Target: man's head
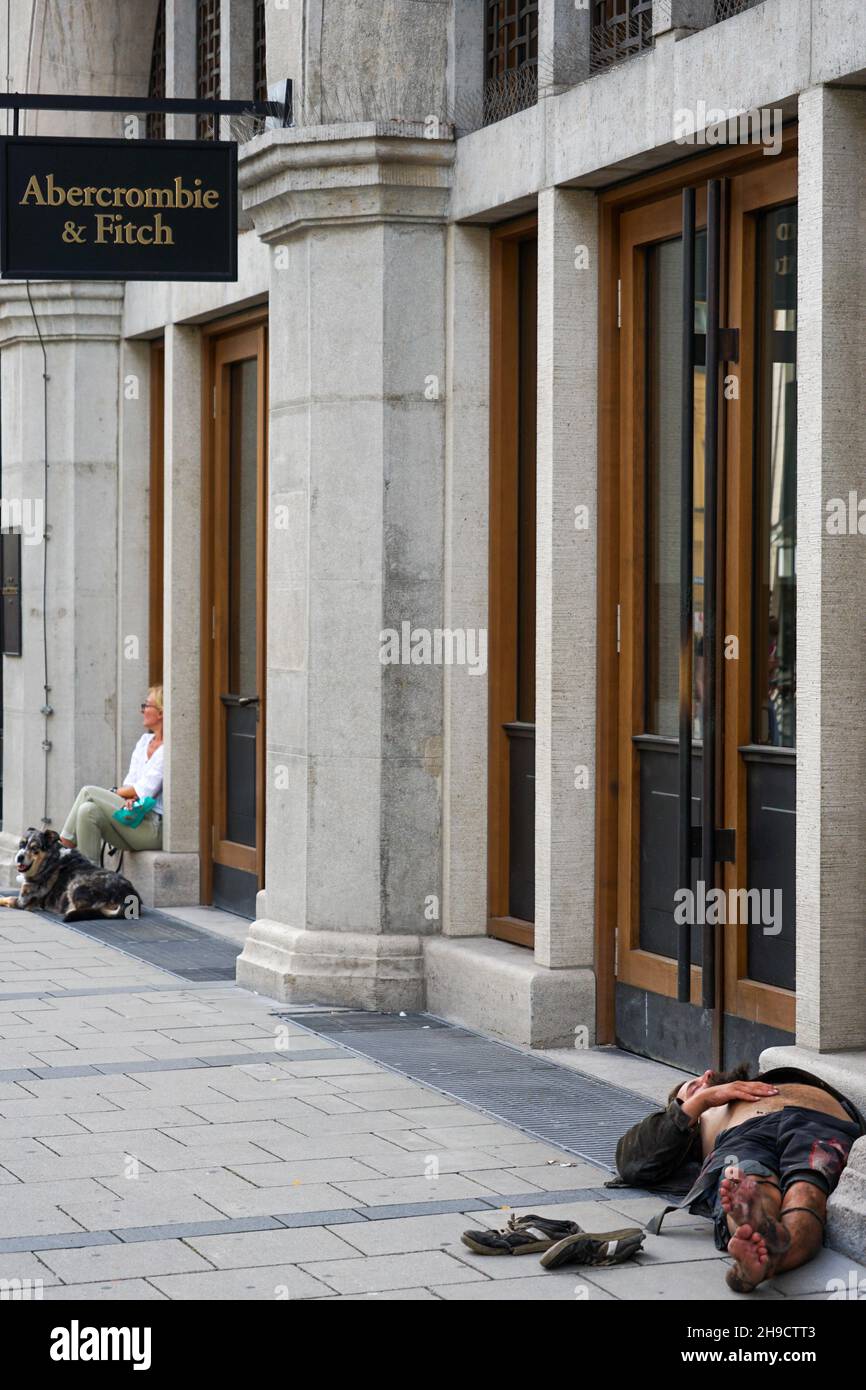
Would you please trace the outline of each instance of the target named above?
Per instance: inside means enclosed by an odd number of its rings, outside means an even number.
[[[707,1070],[700,1076],[675,1085],[669,1094],[667,1103],[670,1104],[675,1098],[684,1101],[703,1089],[736,1081],[754,1079],[749,1076],[751,1069],[746,1062],[741,1062],[731,1069],[723,1072]]]

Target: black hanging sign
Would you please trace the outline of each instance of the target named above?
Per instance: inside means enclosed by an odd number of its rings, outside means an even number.
[[[4,279],[237,280],[237,145],[230,141],[161,141],[11,136],[0,138],[0,274]]]

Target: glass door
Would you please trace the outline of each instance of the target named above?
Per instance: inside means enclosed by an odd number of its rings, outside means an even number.
[[[535,892],[535,847],[536,455],[537,225],[534,218],[524,218],[496,230],[492,236],[490,582],[488,850],[488,934],[529,948],[534,942]]]
[[[689,1067],[754,1058],[768,1044],[791,1040],[794,1005],[795,468],[796,164],[788,158],[774,167],[736,175],[627,210],[619,219],[619,509],[615,1031],[622,1046]]]
[[[212,347],[213,447],[211,465],[211,652],[208,699],[210,897],[215,905],[254,918],[256,893],[263,884],[264,849],[265,535],[266,504],[265,445],[265,326],[261,325],[215,338]]]

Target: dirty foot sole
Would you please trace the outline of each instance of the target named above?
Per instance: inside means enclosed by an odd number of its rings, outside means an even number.
[[[766,1279],[771,1271],[770,1253],[762,1236],[749,1225],[745,1224],[738,1227],[728,1246],[728,1252],[735,1260],[734,1266],[726,1273],[726,1282],[733,1291],[741,1293],[751,1292]]]

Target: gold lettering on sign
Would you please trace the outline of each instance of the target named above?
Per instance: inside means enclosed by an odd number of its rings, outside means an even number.
[[[23,205],[28,203],[30,198],[33,197],[37,204],[44,205],[45,201],[40,189],[38,175],[32,175],[29,180],[24,194],[19,203]]]
[[[80,225],[75,218],[65,218],[59,237],[66,245],[133,246],[175,246],[174,229],[163,213],[173,210],[213,210],[220,206],[221,193],[217,188],[205,188],[201,177],[186,178],[176,174],[167,185],[154,186],[122,185],[64,185],[58,182],[53,172],[29,175],[19,205],[45,208],[94,209],[91,220]],[[143,222],[127,215],[126,209],[155,209]]]
[[[212,210],[220,204],[220,192],[216,189],[203,189],[201,177],[194,178],[192,188],[183,183],[183,176],[176,176],[171,185],[166,187],[113,186],[72,186],[66,188],[56,182],[54,174],[49,172],[42,183],[37,173],[30,176],[18,204],[57,207],[62,205],[110,208],[130,208],[205,209]]]
[[[121,214],[113,213],[100,213],[96,215],[97,233],[94,244],[132,245],[137,243],[144,245],[174,245],[174,240],[171,227],[164,223],[161,212],[156,212],[152,225],[139,225],[130,221],[125,221]]]

